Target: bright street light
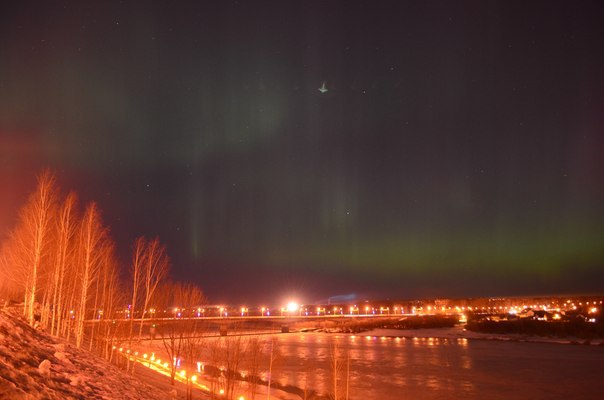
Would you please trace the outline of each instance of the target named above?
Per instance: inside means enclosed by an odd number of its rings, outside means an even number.
[[[295,301],[290,301],[287,305],[287,311],[291,313],[293,312],[297,312],[299,309],[300,308],[298,303],[294,302]]]

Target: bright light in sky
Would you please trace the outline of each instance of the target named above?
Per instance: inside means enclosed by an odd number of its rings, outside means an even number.
[[[290,312],[295,312],[299,310],[299,304],[293,301],[290,301],[287,305],[287,310]]]

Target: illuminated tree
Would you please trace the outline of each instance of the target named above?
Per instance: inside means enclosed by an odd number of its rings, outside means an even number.
[[[270,349],[268,356],[269,356],[268,384],[267,387],[267,400],[270,400],[270,396],[272,380],[272,374],[275,364],[279,357],[279,351],[277,338],[271,337],[269,349]]]
[[[134,241],[132,248],[132,262],[130,270],[132,281],[132,294],[131,301],[129,306],[130,310],[130,326],[129,337],[132,339],[134,319],[134,314],[136,310],[137,302],[139,294],[138,292],[142,283],[143,267],[145,263],[145,252],[146,242],[144,237],[139,237]]]
[[[163,321],[158,327],[158,331],[162,340],[163,345],[171,365],[170,374],[171,384],[174,386],[176,369],[176,364],[174,361],[181,357],[183,339],[185,331],[182,325],[175,320],[169,321]],[[173,309],[176,303],[176,293],[181,290],[181,284],[169,281],[163,283],[159,288],[156,299],[158,305],[163,309]],[[174,312],[174,318],[176,319],[176,312]]]
[[[16,239],[16,235],[13,231],[6,241],[2,245],[0,253],[0,295],[7,299],[12,299],[23,298],[24,294],[24,288],[23,284],[25,275],[25,267],[21,266],[22,261],[18,255]]]
[[[195,308],[205,304],[205,297],[202,292],[197,286],[190,284],[180,285],[180,292],[176,294],[176,301],[188,311],[188,317],[179,322],[184,325],[183,330],[185,334],[182,338],[182,354],[185,360],[187,384],[187,400],[192,399],[192,386],[191,377],[193,372],[196,371],[196,361],[200,359],[202,352],[203,336],[207,328],[206,323],[194,317]]]
[[[189,283],[176,283],[168,281],[163,283],[158,289],[156,301],[159,306],[164,309],[172,309],[176,306],[179,311],[174,313],[174,320],[162,322],[158,329],[167,357],[172,361],[170,370],[171,384],[174,384],[177,365],[177,360],[184,356],[185,352],[189,352],[188,362],[197,355],[202,334],[201,328],[205,327],[198,322],[195,318],[191,318],[193,315],[192,311],[206,300],[205,299],[200,289],[194,285]],[[188,310],[188,315],[184,314]]]
[[[265,341],[257,337],[253,337],[248,340],[245,353],[246,357],[246,367],[248,372],[249,392],[249,396],[250,400],[255,400],[257,392],[257,388],[260,372],[260,368],[266,344]]]
[[[117,336],[119,323],[113,323],[113,315],[118,306],[126,301],[121,285],[114,247],[106,228],[102,225],[97,206],[92,202],[80,216],[75,193],[69,193],[59,205],[56,200],[58,192],[53,174],[46,170],[38,176],[37,187],[20,211],[18,222],[0,249],[0,295],[7,298],[24,298],[24,314],[30,324],[34,324],[37,316],[36,305],[40,303],[42,327],[48,327],[51,334],[66,337],[69,341],[74,334],[76,346],[81,347],[85,338],[91,350],[95,347],[104,355],[110,354],[109,347]],[[141,320],[139,336],[142,332],[147,309],[153,300],[160,282],[167,276],[169,263],[165,248],[157,238],[150,241],[140,238],[134,243],[132,270],[131,316],[140,309]],[[84,329],[85,322],[91,318],[99,321]],[[133,330],[133,320],[130,324],[130,337]]]
[[[51,334],[58,335],[61,330],[61,324],[63,320],[65,310],[66,292],[66,274],[69,269],[73,269],[73,264],[75,253],[75,247],[74,238],[77,226],[76,208],[77,200],[75,193],[71,192],[67,196],[58,211],[56,221],[55,258],[55,263],[51,281],[52,303],[51,326]]]
[[[241,335],[235,335],[231,336],[222,336],[216,343],[219,347],[221,356],[221,363],[224,367],[223,374],[225,382],[225,393],[227,399],[232,399],[238,382],[239,382],[239,370],[240,364],[243,359],[244,349],[244,343]]]
[[[27,203],[20,212],[17,227],[11,234],[10,243],[7,249],[8,253],[5,260],[12,266],[9,273],[14,275],[17,282],[22,282],[24,299],[24,314],[30,325],[34,325],[34,309],[41,271],[47,266],[51,235],[51,225],[54,211],[56,191],[54,175],[46,169],[38,177],[38,184],[36,190],[29,198]]]
[[[148,308],[150,301],[160,282],[167,276],[169,269],[169,260],[164,246],[160,245],[159,238],[156,238],[147,244],[144,257],[142,276],[142,299],[143,301],[141,313],[141,319],[139,331],[139,336],[141,336],[143,327],[144,318]],[[200,305],[203,298],[200,290],[197,305]],[[192,287],[191,292],[184,295],[189,297],[194,296]],[[192,301],[192,299],[187,299],[187,302]]]
[[[79,245],[78,280],[80,291],[78,301],[78,309],[76,315],[76,346],[80,347],[82,343],[84,334],[84,322],[86,318],[86,309],[89,299],[89,290],[97,276],[107,243],[107,231],[102,226],[96,204],[92,202],[87,208],[83,217],[79,234]]]
[[[0,286],[3,296],[14,299],[19,298],[23,298],[24,294],[24,288],[23,284],[26,274],[26,268],[19,254],[21,249],[19,245],[17,231],[13,230],[10,234],[7,240],[3,243],[0,255]]]
[[[119,278],[119,273],[117,261],[115,257],[113,243],[105,249],[104,255],[105,260],[102,264],[102,268],[97,287],[101,287],[101,300],[99,307],[102,311],[102,315],[99,315],[101,329],[100,334],[101,334],[100,343],[102,343],[101,353],[104,357],[109,358],[112,344],[119,327],[113,318],[115,312],[119,305],[124,303],[126,299],[121,288],[121,284]]]
[[[217,380],[212,379],[210,389],[213,399],[216,393],[216,389],[219,388],[221,394],[218,398],[233,399],[235,391],[241,380],[240,367],[246,360],[247,346],[248,342],[240,335],[235,333],[228,336],[222,336],[215,338],[209,339],[206,344],[207,352],[211,365],[216,366],[220,369],[215,376]]]
[[[167,276],[169,269],[169,259],[166,252],[165,247],[161,245],[158,238],[151,241],[147,242],[144,237],[139,237],[134,242],[132,248],[132,262],[130,271],[132,279],[132,296],[130,306],[130,336],[132,338],[134,322],[134,317],[140,306],[140,316],[139,336],[141,336],[143,328],[145,316],[151,300],[160,282]]]
[[[332,377],[333,399],[336,400],[343,398],[348,400],[350,363],[349,351],[347,349],[345,357],[343,350],[338,346],[337,339],[335,339],[330,345],[330,354],[329,365]],[[342,376],[344,372],[346,373],[345,386],[343,389],[339,383],[342,380]],[[344,391],[345,395],[341,396]]]
[[[73,263],[69,273],[65,282],[64,291],[64,298],[65,298],[63,315],[59,317],[62,319],[59,335],[66,337],[68,341],[71,337],[73,325],[75,317],[75,310],[77,302],[77,296],[79,292],[79,279],[77,271],[77,267],[79,260],[79,251],[78,247],[79,235],[73,239],[77,242],[76,243],[73,247]],[[81,223],[79,220],[77,230],[79,231]]]
[[[103,318],[104,315],[111,316],[116,305],[115,302],[118,297],[117,290],[118,290],[117,277],[117,263],[115,258],[113,242],[107,237],[99,251],[101,254],[100,266],[94,284],[94,290],[93,317],[99,323],[93,323],[90,330],[90,344],[89,349],[92,350],[95,337],[95,327],[98,325],[106,328],[106,322]],[[106,330],[100,332],[106,337],[108,333]],[[103,349],[101,345],[100,352],[102,353]]]

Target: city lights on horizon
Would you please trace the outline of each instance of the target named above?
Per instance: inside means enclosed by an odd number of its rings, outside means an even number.
[[[581,312],[585,315],[596,315],[600,313],[602,302],[598,297],[588,297],[582,296],[574,299],[560,298],[542,298],[538,301],[530,301],[531,298],[508,298],[446,299],[391,301],[362,301],[358,303],[326,304],[302,304],[294,300],[290,300],[280,307],[256,306],[248,305],[230,306],[225,304],[219,305],[205,305],[186,308],[182,307],[172,307],[166,310],[151,308],[144,311],[145,319],[158,322],[164,319],[199,319],[226,318],[230,319],[243,318],[279,318],[328,317],[379,316],[385,317],[397,315],[445,315],[475,313],[502,313],[521,317],[531,310],[542,310],[552,313],[549,318],[556,319],[554,312],[562,318],[568,312]],[[114,315],[105,315],[102,309],[96,311],[95,320],[106,320],[133,319],[139,321],[141,312],[131,313],[127,307],[118,309]],[[77,312],[71,311],[71,318],[77,317]]]

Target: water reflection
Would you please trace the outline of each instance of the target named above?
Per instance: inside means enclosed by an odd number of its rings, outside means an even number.
[[[475,399],[492,398],[520,399],[530,397],[534,399],[556,398],[542,395],[548,391],[538,390],[540,380],[532,378],[537,374],[545,383],[555,380],[557,375],[563,375],[559,366],[564,364],[565,352],[582,351],[576,346],[547,347],[545,353],[539,344],[498,342],[470,341],[464,338],[406,338],[332,335],[306,333],[279,336],[282,358],[273,376],[282,384],[310,388],[324,394],[331,393],[333,386],[333,347],[336,343],[341,363],[349,363],[350,400],[413,398],[424,399],[457,398]],[[533,371],[529,385],[520,385],[520,391],[507,384],[509,375],[514,374],[516,356],[523,353],[524,368]],[[590,362],[580,364],[582,370],[586,364],[596,369],[604,359],[604,349],[597,347],[597,356]],[[582,393],[581,399],[596,398],[591,391],[575,386],[573,394]],[[550,362],[552,357],[561,359],[559,364],[539,362],[545,357]],[[344,386],[346,373],[340,374]],[[340,364],[340,368],[347,369],[346,364]],[[502,358],[509,362],[501,362]]]
[[[326,394],[333,391],[333,345],[338,344],[340,388],[345,386],[348,367],[350,400],[418,399],[422,400],[462,398],[472,400],[487,399],[562,399],[575,398],[599,400],[604,399],[604,389],[600,383],[601,366],[604,362],[604,346],[577,346],[535,343],[471,340],[456,337],[444,338],[417,338],[333,335],[307,333],[276,335],[272,381],[284,385],[292,385]],[[203,363],[226,368],[211,351],[213,343],[221,339],[208,339]],[[262,379],[268,380],[266,353],[261,368]],[[239,365],[243,369],[249,368],[245,360]]]

